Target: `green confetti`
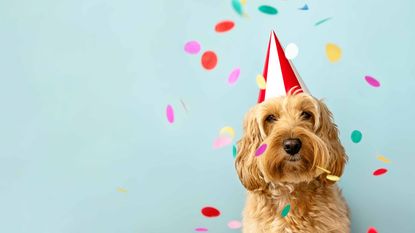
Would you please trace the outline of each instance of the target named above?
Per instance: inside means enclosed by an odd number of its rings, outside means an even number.
[[[271,6],[267,5],[263,5],[258,8],[260,12],[261,11],[263,13],[271,15],[276,15],[278,12],[279,11],[275,8]]]
[[[232,5],[234,9],[239,15],[243,15],[243,11],[242,6],[239,0],[232,0]]]
[[[281,214],[282,217],[286,217],[288,214],[291,208],[290,204],[287,204],[282,211]]]
[[[331,17],[327,17],[329,18],[326,18],[315,23],[315,26],[317,26],[331,19]]]
[[[236,158],[237,153],[237,149],[235,145],[233,145],[233,157]]]
[[[362,139],[362,133],[358,130],[354,130],[351,134],[351,140],[355,143],[359,143]]]

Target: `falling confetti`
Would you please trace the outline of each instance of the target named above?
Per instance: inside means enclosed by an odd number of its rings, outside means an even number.
[[[263,154],[267,148],[267,144],[263,144],[256,150],[255,155],[255,156],[259,156]]]
[[[299,51],[298,47],[295,43],[291,43],[287,45],[285,49],[285,55],[287,59],[291,60],[295,58],[296,57],[297,57]]]
[[[182,105],[186,112],[188,112],[188,110],[183,100],[181,98],[180,101]]]
[[[234,144],[233,146],[233,158],[236,158],[237,154],[237,148]]]
[[[221,129],[219,134],[222,135],[227,134],[233,139],[235,136],[235,132],[233,128],[229,126],[226,126]]]
[[[265,89],[266,87],[266,82],[264,77],[262,76],[264,75],[258,74],[256,78],[256,82],[259,88],[261,89]]]
[[[366,75],[365,78],[366,82],[373,87],[380,87],[380,82],[373,77],[368,75]]]
[[[377,159],[385,163],[390,163],[390,160],[389,159],[382,155],[381,155],[377,157]]]
[[[174,121],[174,114],[173,107],[169,104],[168,106],[167,104],[166,113],[167,119],[169,123],[173,123]]]
[[[240,0],[241,4],[245,6],[247,2],[247,0]]]
[[[260,12],[261,11],[263,13],[271,15],[276,15],[278,12],[279,11],[275,8],[271,6],[267,5],[263,5],[258,8]]]
[[[378,233],[377,229],[373,227],[369,227],[369,230],[368,228],[367,233]]]
[[[185,52],[189,53],[190,54],[195,54],[199,53],[199,52],[201,48],[200,44],[198,43],[200,42],[194,41],[190,41],[186,43],[184,47]]]
[[[329,44],[326,44],[326,54],[329,61],[333,63],[339,61],[341,57],[342,51],[340,47],[335,44],[331,43],[327,43]]]
[[[124,193],[128,192],[126,189],[119,187],[117,189],[118,192]]]
[[[330,17],[323,19],[315,23],[315,26],[317,26],[327,21],[333,19]]]
[[[217,64],[217,58],[216,54],[212,51],[205,51],[207,52],[203,53],[201,60],[202,65],[206,70],[210,70],[214,69]]]
[[[215,30],[215,31],[221,33],[226,32],[231,30],[234,26],[235,25],[233,21],[227,20],[223,21],[222,21],[217,24],[216,23]]]
[[[234,220],[232,220],[227,223],[229,224],[227,224],[230,229],[237,229],[241,228],[242,224],[240,221]]]
[[[201,213],[206,217],[218,217],[220,215],[220,211],[217,209],[213,207],[207,206],[209,207],[206,207],[202,208]]]
[[[207,232],[208,230],[208,228],[198,227],[200,228],[195,228],[195,231],[198,232]]]
[[[240,68],[235,68],[230,74],[228,78],[228,84],[231,85],[235,85],[239,77],[240,73]]]
[[[235,11],[240,15],[243,15],[243,9],[241,4],[242,0],[241,2],[238,0],[232,0],[232,6]]]
[[[340,177],[333,175],[327,175],[326,177],[328,180],[335,181],[335,182],[340,180]]]
[[[354,130],[351,134],[351,138],[352,142],[357,143],[359,143],[362,139],[362,133],[358,130]]]
[[[385,168],[381,168],[376,170],[373,172],[374,177],[375,176],[379,176],[384,174],[387,173],[388,170]]]
[[[288,214],[291,208],[290,204],[287,204],[283,209],[281,213],[282,218],[283,217],[286,217]]]
[[[328,173],[332,173],[330,171],[324,168],[317,166],[316,167],[324,172]]]
[[[298,9],[300,10],[309,10],[309,8],[307,4],[306,4],[302,7]]]
[[[229,137],[225,135],[226,136],[221,136],[215,139],[213,144],[213,148],[216,149],[218,149],[230,144],[232,141],[230,137],[229,139]]]

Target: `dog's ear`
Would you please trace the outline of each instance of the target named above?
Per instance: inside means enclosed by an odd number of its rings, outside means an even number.
[[[242,138],[238,142],[238,151],[237,156],[235,162],[235,166],[240,179],[245,188],[251,191],[257,190],[265,187],[266,184],[260,171],[257,164],[257,159],[254,155],[255,151],[259,146],[261,142],[261,138],[260,131],[256,118],[256,107],[254,107],[246,114],[244,122],[244,132]]]
[[[342,174],[346,163],[348,158],[342,145],[339,138],[339,133],[336,125],[333,120],[332,114],[327,107],[322,101],[318,101],[320,110],[320,117],[319,126],[317,132],[320,138],[326,141],[329,151],[330,155],[329,156],[330,158],[328,162],[327,170],[330,170],[330,175],[334,175],[340,177]],[[333,182],[326,179],[326,174],[322,174],[319,179],[325,184],[332,184]]]

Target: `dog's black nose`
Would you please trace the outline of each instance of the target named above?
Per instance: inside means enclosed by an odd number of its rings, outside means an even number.
[[[295,138],[291,138],[283,141],[283,145],[284,149],[288,154],[293,155],[297,154],[300,151],[302,144],[300,140],[301,139]]]

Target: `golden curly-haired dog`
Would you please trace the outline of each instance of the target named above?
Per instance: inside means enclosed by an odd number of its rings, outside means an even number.
[[[347,157],[338,137],[338,130],[333,121],[331,113],[323,102],[307,94],[302,93],[298,94],[272,98],[256,105],[247,113],[244,124],[244,135],[238,143],[238,153],[235,164],[240,180],[248,191],[246,204],[243,215],[243,233],[350,233],[350,222],[347,205],[338,187],[334,182],[327,179],[324,169],[330,170],[330,175],[341,177]],[[262,155],[255,156],[256,150],[263,144],[267,144],[267,148]],[[292,207],[287,216],[283,217],[280,213],[288,203]]]

